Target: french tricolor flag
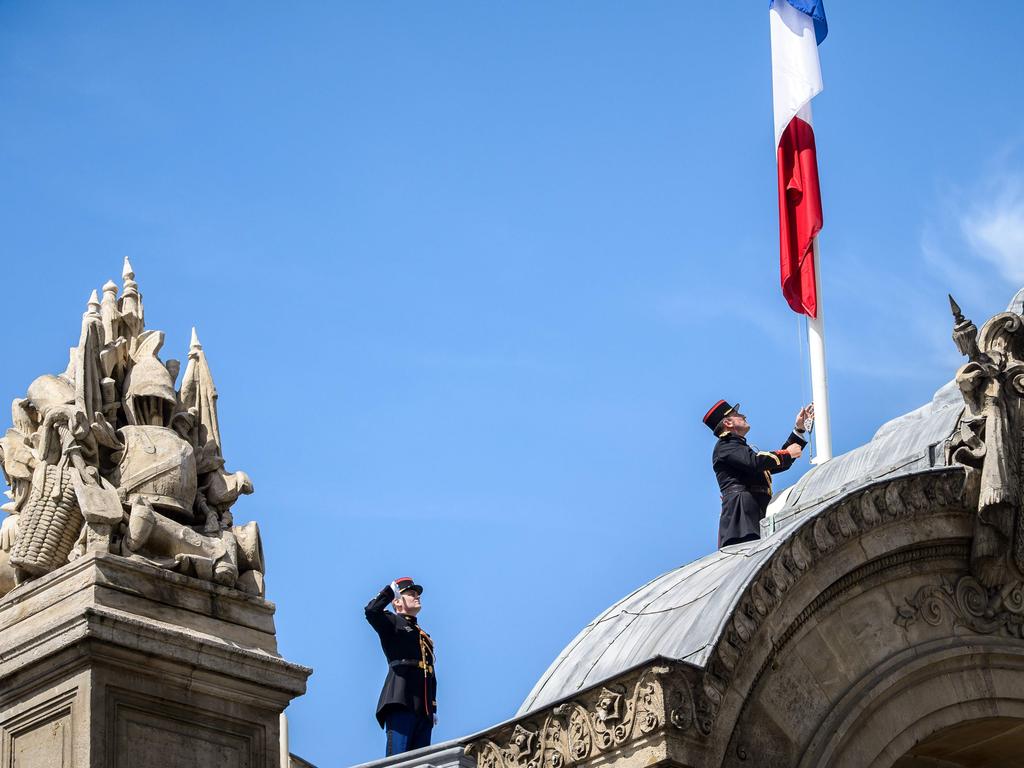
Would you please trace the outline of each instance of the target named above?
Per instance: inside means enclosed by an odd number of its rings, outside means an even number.
[[[823,220],[810,101],[823,89],[817,48],[827,35],[827,25],[822,0],[771,0],[770,15],[774,122],[778,167],[780,227],[781,275],[783,293],[792,310],[812,318],[818,317],[818,304],[815,274],[814,239],[822,227]]]

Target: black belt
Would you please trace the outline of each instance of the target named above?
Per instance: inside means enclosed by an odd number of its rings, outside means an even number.
[[[735,488],[729,489],[721,493],[721,498],[723,499],[743,493],[760,494],[770,496],[772,495],[771,489],[766,486],[757,486],[759,487],[739,488]]]
[[[429,674],[433,674],[433,667],[420,660],[404,659],[397,660],[388,661],[388,666],[391,668],[395,668],[401,666],[414,666],[424,670]]]

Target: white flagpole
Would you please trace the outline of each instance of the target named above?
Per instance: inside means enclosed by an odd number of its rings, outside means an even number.
[[[817,314],[815,318],[807,318],[808,343],[811,374],[812,396],[815,411],[814,431],[816,456],[811,461],[816,464],[823,464],[832,458],[832,451],[827,376],[825,352],[823,304],[821,290],[818,236],[813,239],[813,264],[814,270]]]
[[[279,759],[281,768],[287,768],[291,765],[288,726],[288,720],[286,715],[283,711],[279,717]]]

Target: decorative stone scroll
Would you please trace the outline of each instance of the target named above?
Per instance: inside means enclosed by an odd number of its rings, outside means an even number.
[[[948,617],[955,626],[959,626],[979,634],[993,634],[999,632],[1007,636],[1024,639],[1024,592],[1018,585],[1005,592],[989,590],[971,575],[965,575],[955,582],[943,577],[941,585],[927,585],[920,588],[913,597],[906,599],[907,606],[899,608],[896,623],[905,628],[919,620],[931,626],[938,626]]]
[[[10,488],[0,535],[0,596],[16,584],[50,572],[91,551],[109,551],[258,595],[264,594],[262,547],[257,524],[234,525],[231,509],[238,497],[254,490],[246,473],[226,471],[217,413],[217,393],[206,356],[194,329],[180,389],[174,387],[181,366],[177,360],[160,360],[164,332],[145,329],[142,297],[131,264],[125,259],[121,292],[111,280],[102,287],[102,300],[93,290],[83,317],[78,346],[71,348],[69,365],[62,374],[38,376],[12,405],[12,425],[0,440],[0,465]]]
[[[687,679],[683,664],[654,663],[640,671],[627,674],[608,682],[600,689],[586,692],[579,697],[494,730],[466,746],[466,753],[476,757],[479,768],[569,768],[613,752],[644,737],[653,735],[669,727],[683,731],[691,730],[694,720],[692,682]]]

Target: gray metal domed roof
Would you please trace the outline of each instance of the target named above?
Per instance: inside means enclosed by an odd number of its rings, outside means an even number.
[[[737,599],[796,523],[820,512],[838,498],[880,480],[914,473],[945,464],[945,441],[951,436],[963,408],[963,400],[954,382],[941,387],[929,404],[884,424],[868,443],[807,472],[794,486],[780,493],[770,509],[769,529],[775,532],[758,542],[727,547],[662,575],[623,598],[590,622],[551,664],[521,706],[516,716],[547,706],[656,657],[669,657],[704,667]],[[1021,290],[1010,307],[1020,313],[1024,297]]]

